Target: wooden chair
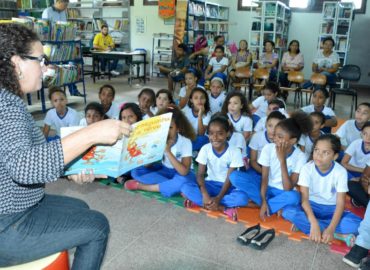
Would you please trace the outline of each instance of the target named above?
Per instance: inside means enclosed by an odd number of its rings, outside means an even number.
[[[265,68],[258,68],[254,71],[253,75],[253,79],[254,79],[253,85],[250,87],[249,96],[249,100],[252,100],[252,94],[253,90],[261,91],[265,85],[266,82],[269,78],[269,70]]]
[[[312,85],[310,88],[306,89],[300,89],[299,93],[298,94],[298,102],[300,102],[301,106],[303,106],[303,102],[302,93],[306,93],[306,106],[307,105],[311,102],[312,94],[315,86],[325,87],[327,82],[327,79],[325,75],[318,73],[313,73],[311,76],[310,81]],[[309,98],[307,98],[308,94],[309,96]]]
[[[235,72],[235,76],[239,81],[240,82],[235,82],[231,85],[235,88],[240,88],[244,87],[244,95],[246,95],[247,88],[247,86],[250,92],[250,79],[252,75],[250,69],[250,67],[246,66],[245,67],[241,67],[236,69]]]
[[[299,71],[289,71],[288,74],[289,87],[281,87],[279,88],[283,91],[292,92],[296,93],[294,95],[294,107],[297,108],[299,107],[299,97],[300,93],[301,85],[304,81],[304,76],[303,72]]]

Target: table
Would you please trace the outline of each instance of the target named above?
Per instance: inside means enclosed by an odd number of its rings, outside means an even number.
[[[97,62],[98,64],[100,59],[115,60],[125,59],[126,60],[126,64],[130,66],[129,75],[129,83],[131,86],[132,80],[133,79],[143,79],[145,84],[146,82],[146,51],[141,50],[131,52],[117,51],[101,51],[91,50],[92,56],[93,65],[93,69],[92,73],[94,84],[95,82],[95,77],[99,73],[95,71],[96,65]],[[142,77],[138,72],[137,77],[133,78],[132,76],[131,69],[133,64],[144,64],[144,74]],[[142,60],[137,61],[132,60],[134,56],[141,56]],[[110,72],[108,75],[110,79]]]

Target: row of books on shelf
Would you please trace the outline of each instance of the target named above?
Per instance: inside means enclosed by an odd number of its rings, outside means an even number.
[[[192,2],[189,2],[189,14],[192,14],[196,16],[204,16],[205,12],[204,8],[205,8],[203,4],[196,3]]]
[[[69,19],[78,18],[82,17],[81,16],[81,13],[79,9],[69,8],[67,10],[67,14]]]
[[[336,30],[336,34],[339,35],[347,35],[349,31],[349,22],[341,22],[343,23],[338,23]],[[333,31],[334,25],[333,21],[329,21],[321,24],[321,33],[324,34],[333,34]]]
[[[55,62],[72,60],[80,59],[81,57],[80,45],[77,43],[72,43],[54,44],[50,44],[46,43],[43,47],[44,47],[44,53],[48,56],[50,61]]]
[[[278,35],[277,34],[274,40],[274,34],[270,33],[265,33],[263,37],[263,41],[268,40],[273,40],[275,43],[275,47],[278,48],[283,48],[287,46],[287,40],[286,36]],[[253,33],[251,34],[250,45],[253,46],[260,46],[261,44],[261,37],[260,33]]]
[[[3,0],[1,1],[0,2],[0,8],[11,9],[16,9],[17,7],[16,1],[15,3],[13,0]]]
[[[57,22],[52,24],[51,25],[50,40],[57,41],[73,40],[76,38],[77,34],[77,29],[72,22]]]
[[[54,66],[56,71],[54,76],[53,77],[49,77],[43,82],[48,86],[54,85],[56,86],[60,86],[78,81],[82,80],[83,76],[82,70],[82,66],[80,65],[71,65],[67,64],[69,65],[56,65]]]
[[[45,8],[49,6],[50,0],[17,0],[17,7],[21,9],[32,9],[30,8],[37,9],[41,9]]]

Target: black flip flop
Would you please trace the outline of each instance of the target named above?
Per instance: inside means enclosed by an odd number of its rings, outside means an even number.
[[[241,244],[244,245],[248,245],[251,243],[252,239],[256,237],[259,234],[260,230],[260,224],[257,224],[257,225],[250,227],[244,231],[241,235],[237,237],[237,241]]]
[[[270,229],[265,231],[253,239],[252,238],[250,246],[255,249],[260,250],[262,250],[266,248],[270,242],[274,239],[275,235],[275,231],[274,229]]]

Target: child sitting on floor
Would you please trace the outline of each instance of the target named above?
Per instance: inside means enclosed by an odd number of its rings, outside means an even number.
[[[189,182],[195,182],[195,174],[191,171],[192,155],[192,149],[191,140],[194,140],[195,134],[193,129],[185,116],[177,107],[168,107],[168,108],[158,112],[161,114],[170,112],[173,113],[163,159],[161,164],[153,164],[132,170],[131,174],[133,178],[125,183],[125,188],[129,190],[143,190],[155,192],[160,192],[164,197],[169,197],[179,193],[183,184]]]
[[[171,92],[169,90],[165,89],[160,89],[156,94],[156,102],[155,107],[151,107],[151,113],[154,115],[156,115],[158,111],[160,111],[166,108],[171,104],[174,104],[173,96]]]
[[[49,89],[49,98],[53,107],[53,108],[49,110],[46,114],[44,121],[43,133],[49,142],[50,141],[60,138],[60,129],[63,127],[78,126],[80,121],[80,117],[78,113],[73,109],[67,106],[67,98],[65,92],[61,88],[54,86]],[[54,130],[55,128],[56,135],[52,137],[49,137],[49,133],[52,126]]]
[[[226,97],[226,94],[224,90],[224,83],[223,79],[216,74],[212,79],[210,85],[210,91],[209,95],[210,109],[211,114],[213,115],[216,113],[221,111],[224,101]]]
[[[105,119],[108,117],[104,114],[104,110],[102,105],[97,102],[90,102],[85,108],[85,116],[80,122],[80,126],[86,126]]]
[[[346,121],[346,122],[341,125],[335,134],[336,135],[341,139],[341,143],[343,148],[347,148],[350,143],[356,140],[361,138],[361,130],[363,126],[366,122],[370,120],[370,103],[365,102],[358,105],[358,106],[355,113],[355,119],[351,119]]]
[[[311,240],[318,243],[322,242],[327,244],[335,238],[344,240],[348,246],[353,246],[354,236],[357,232],[361,219],[350,212],[344,210],[345,204],[345,197],[348,190],[347,183],[346,170],[339,164],[335,161],[339,153],[341,146],[339,139],[335,136],[331,134],[324,134],[319,137],[314,144],[313,149],[313,160],[304,165],[301,170],[298,183],[299,184],[302,198],[301,206],[294,206],[286,207],[283,211],[283,217],[293,223],[296,228],[309,236]]]
[[[138,96],[138,104],[141,110],[142,114],[142,118],[145,119],[149,118],[153,116],[153,113],[151,112],[151,108],[155,103],[155,101],[156,99],[154,90],[149,88],[145,88],[141,90]]]
[[[179,106],[181,109],[185,107],[187,105],[191,91],[196,87],[204,88],[203,87],[203,86],[199,84],[197,84],[199,76],[200,76],[196,70],[192,68],[189,68],[185,73],[185,86],[182,87],[179,92],[179,96],[180,100],[179,102]]]
[[[114,119],[118,119],[119,117],[119,106],[117,103],[113,102],[115,97],[115,90],[113,86],[108,84],[107,84],[100,87],[99,92],[99,99],[102,106],[103,106],[104,114],[108,116],[109,118]]]
[[[247,202],[245,194],[231,186],[229,176],[232,171],[243,166],[242,156],[240,150],[228,145],[227,140],[230,130],[230,125],[227,118],[223,116],[217,116],[212,118],[208,126],[208,131],[210,142],[202,147],[196,160],[198,164],[197,182],[189,182],[183,185],[181,191],[186,198],[185,206],[190,208],[196,205],[202,206],[206,209],[214,211],[223,211],[230,219],[237,220],[237,212],[235,207],[244,206]],[[207,178],[204,177],[207,170]]]
[[[266,122],[267,118],[271,112],[276,111],[278,111],[282,113],[287,119],[289,116],[285,109],[286,109],[286,105],[285,104],[282,100],[278,99],[274,99],[269,102],[266,113],[266,116],[260,118],[254,128],[254,132],[265,131],[266,129]]]

